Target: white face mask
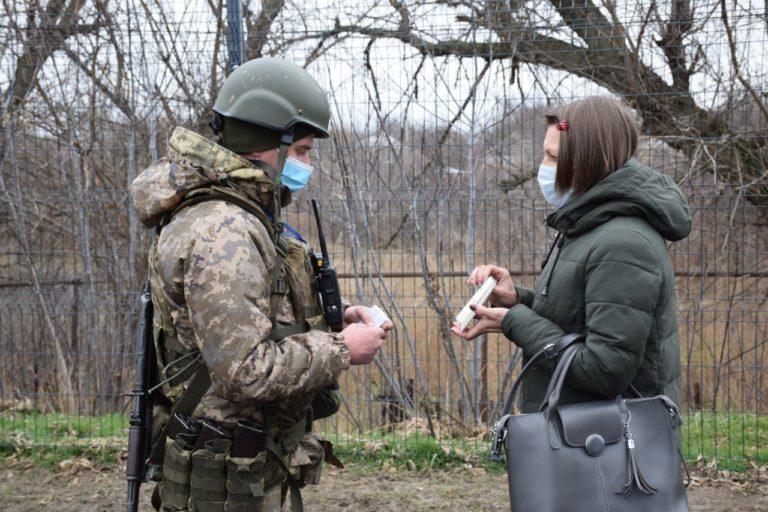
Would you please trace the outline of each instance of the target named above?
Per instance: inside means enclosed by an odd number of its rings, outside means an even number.
[[[558,193],[555,187],[556,167],[549,166],[541,164],[538,171],[538,182],[543,195],[547,203],[559,209],[566,205],[572,198],[572,190],[569,190],[562,194]]]

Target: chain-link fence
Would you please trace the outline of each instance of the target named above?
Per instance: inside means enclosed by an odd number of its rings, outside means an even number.
[[[396,322],[395,333],[372,367],[352,369],[343,376],[343,411],[323,427],[350,436],[419,432],[441,438],[475,438],[495,419],[521,358],[513,343],[496,334],[465,343],[450,335],[450,322],[471,292],[465,278],[474,265],[493,262],[509,268],[518,282],[532,286],[553,234],[542,225],[548,210],[534,183],[548,108],[593,94],[615,95],[632,106],[642,130],[638,159],[673,177],[687,194],[694,221],[693,235],[670,247],[676,269],[683,370],[684,441],[687,455],[766,463],[766,376],[768,219],[766,69],[768,25],[764,3],[752,1],[460,1],[332,0],[309,2],[268,0],[243,3],[246,56],[282,55],[306,66],[328,90],[334,118],[332,139],[317,144],[313,182],[287,210],[289,219],[311,242],[317,242],[307,199],[319,197],[344,293],[353,302],[382,305]],[[179,124],[206,133],[212,101],[227,70],[226,4],[220,0],[187,3],[140,0],[29,3],[10,0],[1,3],[0,84],[3,93],[0,132],[0,440],[67,440],[86,432],[122,435],[132,375],[137,296],[145,275],[148,236],[129,205],[128,184],[148,164],[163,155],[171,129]]]

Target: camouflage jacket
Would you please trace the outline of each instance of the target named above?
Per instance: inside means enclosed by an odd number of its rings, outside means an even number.
[[[349,367],[349,355],[341,334],[314,329],[276,341],[266,339],[272,327],[269,319],[271,274],[275,267],[276,250],[267,230],[257,217],[234,205],[221,201],[207,201],[182,209],[163,228],[157,241],[153,269],[153,301],[164,317],[171,319],[178,343],[191,350],[199,350],[211,376],[212,385],[194,415],[233,424],[238,419],[260,420],[263,404],[277,405],[282,424],[288,425],[303,418],[315,394],[334,383],[342,371]],[[144,225],[153,226],[165,214],[172,211],[190,191],[222,183],[222,177],[238,183],[251,200],[263,203],[263,195],[271,186],[269,178],[249,161],[197,134],[177,127],[171,138],[167,156],[151,165],[134,180],[131,190],[134,207]],[[276,320],[291,325],[299,315],[288,296],[281,297]]]

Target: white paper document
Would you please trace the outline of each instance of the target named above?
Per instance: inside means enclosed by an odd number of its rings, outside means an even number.
[[[463,331],[474,317],[475,314],[470,307],[471,304],[483,305],[486,301],[497,284],[495,278],[489,276],[483,284],[478,289],[472,297],[462,309],[456,317],[456,320],[460,325]]]
[[[368,308],[373,318],[375,325],[380,327],[391,320],[382,309],[375,305]]]

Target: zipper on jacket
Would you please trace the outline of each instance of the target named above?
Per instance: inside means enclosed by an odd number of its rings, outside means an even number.
[[[554,260],[552,269],[548,275],[544,286],[541,291],[541,296],[548,296],[548,289],[559,259],[567,234],[572,222],[569,222],[568,226],[563,232],[559,232],[548,253],[542,265],[542,270],[544,269],[555,247],[558,249]]]

